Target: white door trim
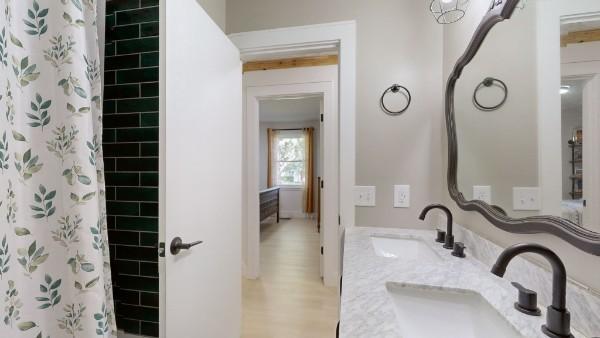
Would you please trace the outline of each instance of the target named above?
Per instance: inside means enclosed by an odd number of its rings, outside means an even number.
[[[229,35],[233,43],[240,49],[242,60],[247,56],[268,55],[274,53],[309,50],[326,47],[336,43],[339,47],[340,64],[339,69],[339,102],[340,120],[339,124],[340,136],[339,140],[340,144],[340,192],[339,197],[341,222],[343,227],[353,227],[355,223],[355,210],[352,198],[356,172],[356,143],[355,139],[356,125],[356,21],[344,21],[331,23],[237,33]]]
[[[247,213],[245,228],[246,232],[246,263],[243,267],[244,275],[248,278],[258,278],[260,274],[260,230],[259,205],[259,100],[272,97],[296,95],[317,94],[323,94],[324,112],[324,122],[321,127],[324,131],[324,140],[319,141],[324,145],[325,158],[323,164],[323,177],[326,187],[322,192],[323,200],[327,206],[322,212],[322,229],[324,237],[324,252],[323,257],[324,283],[328,286],[337,286],[339,280],[340,262],[340,250],[338,217],[339,167],[339,146],[338,142],[339,126],[338,109],[337,66],[316,67],[248,73],[244,76],[245,102],[244,112],[246,139],[245,157]]]

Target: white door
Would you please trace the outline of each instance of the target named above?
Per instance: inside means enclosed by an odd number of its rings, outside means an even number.
[[[320,259],[320,275],[323,279],[324,275],[324,233],[325,233],[323,225],[324,215],[324,203],[323,192],[320,182],[317,188],[321,197],[319,201],[320,225],[320,233],[319,231],[321,252]],[[324,99],[321,99],[320,104],[320,115],[319,142],[319,166],[318,171],[319,175],[323,180],[324,154],[324,134],[323,117],[325,112],[324,109]]]
[[[600,232],[600,211],[597,207],[600,203],[600,115],[598,112],[600,109],[600,75],[596,75],[584,86],[583,97],[583,133],[584,137],[583,146],[583,186],[585,205],[583,217],[583,223],[585,227],[596,232]]]
[[[241,314],[241,243],[242,173],[242,72],[239,51],[205,12],[196,0],[161,0],[161,172],[161,241],[166,242],[166,256],[161,271],[161,337],[176,338],[240,338]],[[171,252],[170,245],[178,236],[184,243],[203,242],[175,254]]]

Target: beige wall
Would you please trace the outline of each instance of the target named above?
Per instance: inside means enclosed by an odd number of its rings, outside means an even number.
[[[547,246],[556,251],[564,261],[570,277],[594,288],[600,291],[600,274],[590,273],[590,268],[600,266],[600,258],[587,254],[551,235],[523,235],[507,233],[492,226],[482,217],[475,213],[461,211],[445,192],[445,202],[452,210],[455,215],[455,221],[478,233],[482,236],[495,242],[502,246],[506,246],[523,242],[536,242]],[[444,32],[444,78],[449,75],[457,59],[464,51],[489,2],[485,0],[473,0],[471,7],[471,13],[459,24],[447,27]],[[522,163],[507,156],[506,160],[513,160],[515,165]],[[534,256],[533,260],[541,262],[539,258]],[[444,147],[446,143],[445,135],[443,141]],[[510,21],[503,24],[511,24]],[[501,58],[498,62],[502,62]]]
[[[226,28],[226,0],[197,0],[217,25],[219,25],[224,32]]]
[[[283,0],[227,0],[227,33],[348,20],[356,20],[358,33],[357,76],[357,185],[375,185],[377,189],[377,208],[356,208],[356,225],[373,226],[419,227],[425,225],[416,218],[422,207],[429,203],[439,201],[442,187],[440,168],[441,145],[439,139],[442,114],[442,27],[437,24],[422,1],[379,0],[375,1],[353,0],[305,0],[301,1]],[[379,108],[378,101],[383,91],[395,82],[409,87],[413,95],[413,105],[404,115],[397,117],[386,116]],[[393,209],[393,184],[411,184],[412,207],[408,209]]]

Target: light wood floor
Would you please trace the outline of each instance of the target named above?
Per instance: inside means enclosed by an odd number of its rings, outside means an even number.
[[[319,270],[320,248],[319,235],[313,220],[281,220],[280,224],[262,224],[261,229],[261,278],[257,280],[243,280],[243,311],[242,338],[334,338],[338,317],[339,299],[336,288],[327,288],[323,285]]]

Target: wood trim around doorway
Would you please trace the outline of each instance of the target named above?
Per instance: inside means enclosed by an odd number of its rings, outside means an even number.
[[[260,61],[250,61],[243,64],[243,73],[254,71],[261,71],[279,69],[284,69],[306,67],[337,65],[339,64],[339,59],[338,55],[327,55],[321,56],[302,57],[281,59]]]

